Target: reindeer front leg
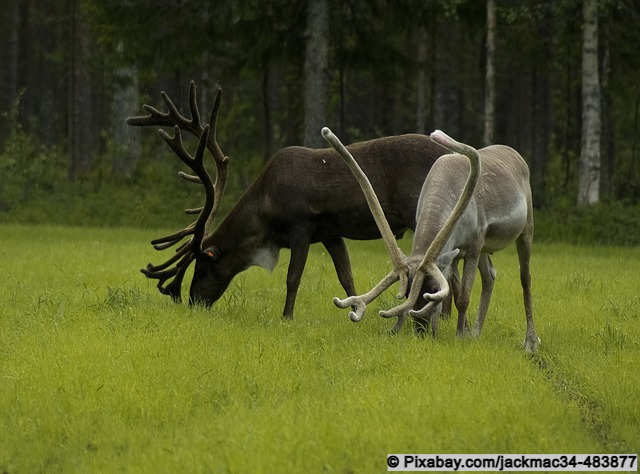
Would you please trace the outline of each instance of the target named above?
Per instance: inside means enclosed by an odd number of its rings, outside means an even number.
[[[479,260],[478,267],[481,278],[482,287],[479,307],[473,331],[473,336],[479,336],[481,332],[488,309],[496,276],[496,271],[488,254],[482,254]]]
[[[470,297],[475,277],[476,271],[478,267],[478,257],[470,255],[466,255],[464,259],[460,293],[457,302],[458,316],[457,335],[462,336],[469,332],[469,326],[467,316],[468,307],[470,302]]]
[[[311,240],[311,232],[298,230],[291,233],[290,241],[291,255],[287,273],[287,278],[286,283],[287,289],[285,305],[283,313],[283,317],[287,319],[293,319],[294,308],[298,290],[303,272],[308,256]]]
[[[451,268],[451,272],[449,276],[449,280],[451,291],[449,295],[443,302],[442,310],[442,314],[448,317],[453,314],[453,308],[454,304],[457,300],[460,293],[460,279],[458,269],[458,262],[454,261]]]

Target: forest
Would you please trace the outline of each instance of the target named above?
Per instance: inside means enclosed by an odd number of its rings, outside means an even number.
[[[125,225],[164,226],[181,219],[181,209],[198,203],[202,196],[175,178],[179,162],[153,130],[128,127],[125,118],[143,114],[142,103],[163,108],[159,92],[164,91],[185,111],[190,80],[197,82],[200,110],[208,115],[218,84],[224,92],[218,127],[218,142],[232,161],[223,210],[231,206],[274,152],[288,145],[324,147],[319,130],[327,124],[347,143],[401,133],[429,133],[437,128],[476,147],[499,142],[517,148],[530,165],[535,208],[540,216],[552,216],[575,233],[601,223],[596,242],[638,243],[633,231],[640,223],[639,143],[640,78],[640,2],[629,0],[253,0],[3,0],[0,23],[0,222],[54,222],[77,225]]]

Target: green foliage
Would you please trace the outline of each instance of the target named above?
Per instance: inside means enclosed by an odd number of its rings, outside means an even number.
[[[63,182],[66,178],[66,163],[64,155],[54,147],[47,147],[40,142],[37,136],[25,132],[18,118],[21,96],[19,96],[10,112],[7,114],[9,135],[0,154],[0,173],[2,180],[0,187],[0,213],[13,210],[38,195],[51,193],[55,188],[57,183]]]
[[[313,248],[300,292],[295,321],[281,320],[287,255],[271,277],[259,268],[243,273],[212,310],[173,304],[136,270],[153,254],[146,230],[0,226],[2,268],[13,268],[13,277],[0,288],[0,417],[0,469],[4,472],[71,472],[75,471],[202,472],[374,472],[382,470],[388,452],[479,453],[605,453],[638,452],[640,415],[635,374],[640,356],[635,270],[640,259],[637,249],[604,249],[538,244],[533,261],[535,318],[542,345],[536,357],[526,356],[520,346],[525,327],[515,250],[508,249],[493,256],[499,274],[484,332],[478,340],[455,338],[455,318],[444,320],[437,340],[419,338],[407,327],[395,337],[387,334],[393,322],[377,317],[375,303],[362,323],[354,324],[330,302],[340,291],[329,256],[318,247]],[[388,270],[381,242],[354,242],[350,244],[358,286],[362,289]]]
[[[123,179],[113,175],[108,157],[100,160],[100,165],[82,182],[68,184],[65,175],[65,154],[39,144],[36,136],[25,133],[18,123],[14,123],[10,139],[0,158],[0,167],[4,176],[0,190],[0,223],[58,224],[78,226],[178,228],[190,223],[190,217],[183,215],[183,208],[199,206],[202,198],[201,189],[178,178],[177,171],[183,168],[176,157],[154,136],[146,137],[144,156],[151,157],[141,161],[130,179]],[[640,245],[640,205],[632,206],[619,201],[578,208],[568,199],[563,196],[563,180],[560,160],[553,160],[551,166],[556,171],[547,185],[552,204],[541,210],[535,210],[536,240],[544,242],[565,242],[577,244],[622,245]],[[260,171],[264,161],[260,155],[253,153],[234,131],[242,111],[240,104],[231,99],[230,113],[224,120],[226,132],[222,137],[240,152],[233,156],[225,195],[219,217],[225,215]]]
[[[535,213],[536,241],[547,241],[566,242],[576,244],[622,245],[635,246],[640,245],[640,206],[626,206],[619,202],[601,203],[593,206],[579,207],[568,205],[562,205]]]
[[[153,133],[142,133],[144,150],[139,166],[126,181],[112,171],[124,151],[112,130],[117,114],[112,105],[114,89],[136,83],[140,97],[132,101],[163,107],[157,93],[166,89],[182,109],[189,79],[198,80],[203,115],[207,113],[213,84],[220,82],[225,91],[218,136],[223,150],[233,158],[223,212],[230,207],[259,171],[265,158],[285,145],[300,144],[304,120],[302,67],[305,47],[305,1],[294,0],[234,2],[229,0],[176,2],[82,0],[71,5],[47,0],[4,11],[6,25],[30,25],[5,32],[23,55],[23,70],[5,54],[6,90],[24,88],[15,103],[1,104],[0,163],[0,222],[63,223],[78,225],[132,225],[155,226],[187,222],[180,212],[201,202],[198,192],[174,177],[178,166]],[[640,91],[637,71],[640,65],[635,49],[640,33],[636,26],[640,11],[635,3],[612,0],[601,1],[602,76],[606,132],[603,136],[603,196],[621,201],[589,209],[575,210],[581,126],[580,122],[581,0],[530,0],[526,2],[498,2],[496,140],[515,146],[530,161],[535,181],[539,239],[587,243],[636,244],[639,196],[638,117]],[[328,120],[351,141],[415,130],[418,89],[425,93],[427,129],[457,124],[461,140],[478,144],[482,126],[484,33],[485,3],[467,0],[439,0],[435,2],[398,1],[390,9],[385,1],[331,4],[331,36],[328,72],[330,84]],[[67,78],[74,52],[65,37],[74,20],[82,24],[91,52],[91,64],[101,77],[92,88],[92,124],[101,138],[92,175],[77,183],[67,182],[70,140],[67,131],[70,99]],[[450,67],[436,60],[436,51],[451,56]],[[449,104],[443,91],[456,89],[457,100]],[[429,51],[426,59],[416,53],[419,41]],[[52,88],[36,87],[42,80],[52,81]],[[417,80],[419,68],[425,75],[422,82]],[[7,78],[19,76],[15,85]],[[446,77],[439,90],[439,76]]]
[[[146,140],[144,154],[147,158],[139,163],[131,178],[124,179],[114,175],[108,154],[103,156],[93,173],[80,182],[68,183],[65,174],[65,154],[38,144],[36,136],[25,133],[17,123],[12,132],[12,138],[0,157],[0,170],[4,175],[0,192],[0,222],[108,227],[126,226],[143,227],[184,227],[192,218],[184,214],[184,209],[200,206],[204,197],[201,188],[179,178],[177,173],[180,169],[190,172],[157,136],[150,137],[156,141]],[[262,165],[262,157],[248,154],[243,156],[232,157],[231,171],[220,212],[221,216],[229,210],[259,172]],[[187,146],[195,146],[194,140],[186,140]],[[229,134],[229,139],[234,140],[233,134]],[[215,167],[211,171],[215,177]]]

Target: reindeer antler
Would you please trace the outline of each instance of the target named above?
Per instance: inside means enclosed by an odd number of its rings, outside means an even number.
[[[202,252],[202,243],[219,208],[226,182],[229,158],[224,155],[217,143],[216,136],[217,119],[222,97],[222,89],[218,88],[214,105],[208,124],[203,126],[200,119],[200,115],[197,105],[195,81],[190,81],[189,106],[191,118],[183,116],[165,92],[161,92],[161,96],[169,111],[164,113],[149,105],[142,106],[150,115],[127,118],[127,124],[134,126],[174,125],[174,133],[173,137],[160,128],[159,134],[178,156],[196,175],[191,175],[181,171],[177,174],[187,181],[201,184],[205,191],[205,204],[200,208],[184,210],[188,214],[198,214],[196,221],[176,233],[156,239],[151,242],[156,250],[163,250],[178,244],[186,237],[191,236],[189,240],[183,243],[176,249],[176,254],[160,265],[149,264],[146,268],[141,270],[147,277],[158,280],[158,287],[161,293],[169,295],[176,301],[181,301],[181,286],[186,270],[198,254]],[[181,130],[187,131],[199,138],[196,154],[192,156],[186,151],[182,138]],[[205,148],[209,150],[215,160],[217,173],[215,185],[204,165]],[[168,284],[164,283],[173,278]]]
[[[422,316],[449,295],[449,284],[436,264],[436,260],[471,199],[481,171],[480,159],[477,150],[459,143],[437,130],[431,135],[432,139],[455,151],[459,151],[470,159],[471,170],[462,193],[453,210],[429,247],[422,260],[415,270],[410,292],[405,302],[387,311],[380,311],[380,315],[387,318],[397,316],[398,320],[393,329],[395,333],[401,328],[408,313],[414,316]],[[334,302],[338,307],[345,308],[355,306],[355,312],[350,312],[350,317],[354,322],[362,319],[366,306],[396,281],[401,280],[401,287],[397,297],[401,299],[406,293],[410,268],[406,258],[398,247],[377,197],[368,179],[352,156],[333,133],[326,126],[322,131],[322,135],[340,155],[356,177],[365,195],[371,211],[383,237],[395,269],[370,291],[363,295],[349,297],[343,300],[334,297]],[[439,289],[436,293],[426,293],[422,296],[428,301],[427,305],[419,311],[412,310],[418,300],[424,279],[430,275],[435,279]]]
[[[400,289],[396,298],[400,299],[404,297],[408,286],[408,280],[409,268],[404,255],[398,246],[393,233],[384,214],[382,207],[369,180],[351,154],[329,128],[323,127],[322,134],[325,139],[339,154],[357,179],[363,191],[375,221],[387,247],[394,269],[379,284],[366,294],[358,296],[352,296],[342,300],[334,298],[334,304],[340,308],[355,307],[355,311],[349,313],[351,320],[356,322],[361,320],[366,309],[366,305],[372,301],[395,282],[400,280]]]
[[[453,151],[466,156],[470,162],[470,172],[462,192],[453,210],[447,220],[430,245],[416,271],[415,281],[407,302],[413,301],[412,306],[416,302],[422,282],[427,274],[437,279],[439,291],[435,293],[426,293],[422,296],[429,302],[422,309],[415,311],[410,309],[409,314],[414,317],[423,316],[429,312],[433,306],[444,300],[448,296],[450,288],[446,279],[436,264],[436,260],[468,205],[474,192],[481,173],[482,166],[479,153],[476,149],[470,146],[456,141],[440,130],[436,130],[431,135],[431,139]],[[387,314],[392,315],[390,310]]]
[[[480,156],[475,149],[467,145],[457,142],[440,130],[436,130],[431,134],[431,138],[452,151],[465,155],[470,161],[470,172],[462,192],[453,210],[425,253],[420,263],[416,269],[410,292],[405,302],[389,310],[380,312],[381,316],[388,318],[395,316],[399,318],[398,324],[401,326],[407,312],[413,317],[426,315],[449,295],[450,288],[447,280],[436,264],[437,259],[470,201],[478,181],[481,170]],[[423,298],[429,302],[420,310],[412,310],[419,297],[422,285],[427,276],[433,277],[437,283],[438,291],[434,293],[424,293]]]

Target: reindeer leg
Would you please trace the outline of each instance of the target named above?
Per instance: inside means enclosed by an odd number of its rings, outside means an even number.
[[[482,288],[479,307],[473,332],[473,336],[479,336],[481,332],[488,309],[496,276],[496,272],[490,258],[489,254],[482,254],[479,259],[478,266],[481,278]]]
[[[456,302],[458,313],[458,318],[457,335],[462,336],[469,332],[469,326],[467,318],[467,313],[472,289],[478,264],[478,257],[469,255],[464,258],[463,270],[460,293]]]
[[[293,315],[296,298],[301,279],[308,255],[311,241],[311,233],[304,231],[293,231],[290,240],[291,255],[287,273],[287,277],[286,284],[287,288],[285,305],[283,313],[283,317],[287,319],[293,319]]]
[[[335,267],[338,278],[348,297],[349,296],[356,295],[355,285],[352,273],[349,255],[347,249],[346,244],[343,238],[334,238],[322,242],[331,257]]]
[[[457,261],[454,261],[451,268],[451,274],[449,280],[451,291],[448,297],[443,301],[442,313],[447,318],[453,314],[453,308],[454,302],[457,302],[458,297],[460,293],[460,280]]]
[[[449,281],[451,288],[449,295],[443,300],[442,307],[442,316],[448,318],[452,314],[454,298],[453,295],[453,285],[454,273],[458,273],[457,272],[454,265]]]
[[[524,232],[516,241],[516,246],[518,254],[520,269],[520,276],[523,292],[524,303],[527,325],[526,336],[523,344],[526,352],[533,353],[537,350],[540,340],[536,334],[533,320],[532,307],[530,262],[532,239],[532,225],[528,225]]]

